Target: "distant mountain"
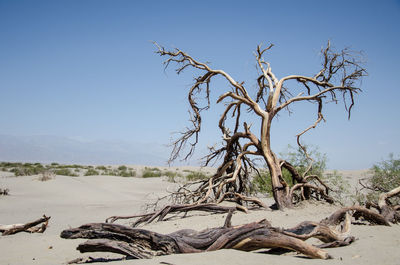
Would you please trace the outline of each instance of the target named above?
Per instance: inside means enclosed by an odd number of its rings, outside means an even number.
[[[0,161],[37,162],[48,163],[53,162],[73,164],[129,164],[152,165],[165,165],[168,158],[168,150],[165,146],[153,143],[132,143],[120,141],[83,141],[65,137],[57,136],[20,136],[0,135]]]

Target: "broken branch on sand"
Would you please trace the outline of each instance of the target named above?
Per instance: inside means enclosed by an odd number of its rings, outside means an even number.
[[[151,213],[134,215],[128,216],[112,216],[106,219],[105,223],[113,223],[120,219],[129,219],[140,218],[132,224],[132,227],[136,227],[143,223],[150,223],[157,219],[157,221],[163,221],[168,214],[177,213],[185,213],[185,215],[190,211],[202,211],[212,213],[225,213],[232,212],[237,210],[242,211],[247,213],[247,208],[240,205],[236,205],[235,207],[231,206],[224,206],[213,203],[207,203],[203,204],[194,204],[172,205],[168,205],[157,211]]]
[[[37,233],[42,233],[46,230],[50,216],[48,217],[45,215],[39,219],[35,220],[35,221],[24,224],[17,224],[1,225],[0,223],[0,232],[2,232],[2,236],[15,234],[20,232]]]

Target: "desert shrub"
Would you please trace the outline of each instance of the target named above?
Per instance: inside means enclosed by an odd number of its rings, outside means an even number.
[[[135,177],[136,175],[136,171],[130,170],[120,170],[118,173],[119,176],[126,177]]]
[[[196,171],[189,171],[191,172],[184,177],[189,181],[204,180],[209,178],[209,176],[202,172]]]
[[[323,174],[326,170],[327,156],[319,152],[318,148],[313,146],[306,146],[309,156],[313,158],[314,161],[312,167],[306,175],[315,175],[325,182],[331,190],[329,194],[335,201],[341,204],[350,196],[349,183],[336,171],[329,174]],[[309,168],[309,161],[303,150],[300,148],[294,148],[289,145],[287,152],[280,154],[284,159],[294,166],[301,176]],[[250,189],[252,193],[263,193],[272,196],[272,186],[270,174],[268,169],[264,169],[252,178]],[[291,187],[293,184],[290,172],[284,168],[282,170],[282,177]]]
[[[100,175],[100,173],[96,170],[92,168],[89,168],[84,175],[87,176]]]
[[[104,171],[108,169],[104,166],[97,166],[96,169],[99,170],[103,170]]]
[[[151,168],[145,167],[145,170],[152,171],[162,171],[158,168],[154,167]]]
[[[11,168],[18,167],[22,166],[22,163],[6,162],[2,162],[1,161],[0,166],[7,168]]]
[[[307,169],[309,165],[309,161],[303,151],[300,147],[296,148],[289,145],[286,152],[280,154],[284,159],[294,166],[300,175],[304,174]],[[251,182],[251,191],[254,193],[266,193],[272,196],[272,186],[271,179],[269,171],[265,165],[264,169],[260,170],[260,174],[254,176]],[[326,168],[326,164],[327,158],[325,154],[321,154],[316,147],[307,146],[307,151],[314,160],[313,165],[307,175],[316,175],[323,179],[323,174]],[[282,171],[282,177],[289,185],[293,185],[292,178],[290,173],[287,169],[283,168]]]
[[[374,165],[371,170],[372,172],[372,177],[364,180],[364,186],[366,187],[367,191],[364,196],[360,195],[359,201],[368,201],[372,202],[377,203],[380,194],[385,193],[399,186],[400,186],[400,159],[395,159],[393,154],[389,154],[389,158],[388,159]],[[400,197],[394,197],[389,200],[394,204],[400,204]]]
[[[339,173],[336,169],[332,173],[328,173],[323,176],[323,178],[322,178],[327,185],[331,190],[329,191],[329,195],[337,202],[342,205],[344,205],[347,200],[352,200],[353,195],[350,194],[350,183],[346,180]]]
[[[49,165],[53,166],[58,166],[59,164],[55,162],[54,162]]]
[[[102,175],[114,176],[117,176],[118,174],[118,170],[108,169],[104,171],[103,170]]]
[[[269,170],[260,170],[259,174],[257,174],[252,178],[250,191],[252,192],[250,193],[258,193],[267,194],[271,196],[272,196],[272,187],[270,175],[268,171]]]
[[[127,167],[124,165],[121,166],[120,167],[119,165],[118,170],[122,170],[123,171],[127,170]]]
[[[56,169],[52,172],[55,172],[53,173],[57,175],[72,176],[78,176],[77,174],[73,173],[71,169],[67,168],[63,168],[59,169]]]
[[[142,177],[145,178],[161,177],[162,174],[161,171],[157,170],[159,171],[154,171],[150,169],[145,169],[143,172]]]
[[[172,182],[176,183],[174,182],[176,182],[176,178],[179,177],[181,178],[183,176],[177,172],[169,171],[167,171],[162,174],[164,175],[167,177],[167,181]]]
[[[25,165],[25,164],[11,169],[10,172],[12,172],[16,175],[14,176],[24,176],[35,175],[43,173],[46,170],[42,167],[37,167],[31,164]]]

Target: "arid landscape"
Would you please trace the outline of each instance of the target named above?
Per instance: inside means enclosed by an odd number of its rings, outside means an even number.
[[[94,1],[0,0],[0,265],[108,264],[219,265],[250,264],[325,264],[400,265],[400,124],[398,119],[400,40],[400,1],[307,1],[213,1],[154,1],[98,0]]]
[[[47,230],[43,233],[21,233],[0,237],[0,247],[2,251],[0,258],[0,264],[65,264],[78,258],[86,259],[90,257],[97,259],[113,260],[112,264],[243,264],[248,260],[253,264],[321,264],[322,260],[313,260],[292,252],[281,255],[269,253],[264,250],[249,252],[234,250],[220,250],[213,252],[190,254],[178,254],[158,257],[148,260],[121,260],[122,255],[106,253],[96,253],[80,254],[76,249],[77,245],[85,240],[80,239],[68,240],[60,238],[60,231],[87,223],[100,222],[113,215],[131,215],[145,212],[144,206],[178,186],[169,179],[166,172],[176,172],[182,175],[200,171],[204,175],[214,172],[212,168],[202,169],[189,167],[175,168],[150,168],[142,166],[127,166],[136,173],[136,177],[127,177],[104,175],[83,176],[84,174],[77,176],[51,175],[49,180],[41,181],[42,174],[27,176],[16,176],[10,172],[1,172],[0,186],[9,189],[9,195],[0,196],[0,219],[2,224],[26,223],[37,219],[43,215],[51,216]],[[326,250],[334,258],[323,262],[327,264],[399,264],[400,255],[398,251],[400,229],[400,225],[384,226],[356,225],[352,224],[350,233],[358,239],[352,245]],[[266,209],[250,211],[249,213],[235,212],[232,218],[232,226],[267,219],[273,226],[288,228],[296,225],[303,221],[319,221],[330,215],[341,206],[320,202],[310,201],[301,204],[294,209],[287,209],[283,211]],[[200,230],[224,225],[226,214],[211,214],[193,211],[184,219],[181,214],[166,221],[148,224],[139,227],[165,234],[182,229],[191,229]],[[366,176],[367,170],[362,171],[345,171],[340,173],[355,186],[358,179]],[[145,171],[161,172],[160,176],[144,178],[142,176]],[[262,198],[265,203],[271,205],[274,201],[270,198]],[[121,220],[117,223],[129,225],[130,220]],[[108,167],[116,170],[121,167]],[[317,240],[310,241],[317,244]]]

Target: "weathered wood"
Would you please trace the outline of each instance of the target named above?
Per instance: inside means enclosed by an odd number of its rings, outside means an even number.
[[[84,238],[90,239],[77,247],[80,252],[96,252],[100,251],[118,253],[133,258],[150,258],[156,256],[180,253],[194,253],[224,249],[233,249],[245,251],[250,251],[267,248],[282,248],[299,252],[311,258],[327,259],[331,256],[320,248],[309,244],[304,241],[310,238],[317,238],[324,242],[323,247],[332,247],[348,245],[356,239],[348,234],[349,216],[344,220],[346,228],[341,231],[336,231],[325,224],[313,222],[304,222],[294,228],[286,229],[274,228],[265,220],[237,226],[231,226],[232,211],[226,218],[224,226],[198,231],[187,229],[181,230],[165,235],[142,229],[132,228],[116,224],[102,223],[90,223],[77,228],[64,230],[60,236],[67,239]]]
[[[345,207],[338,210],[332,214],[332,215],[325,219],[320,222],[326,225],[336,225],[341,222],[344,218],[347,212],[352,212],[352,216],[358,218],[362,217],[367,221],[372,224],[390,226],[390,225],[389,221],[385,219],[382,215],[364,207],[360,206],[351,206],[349,207]]]
[[[35,221],[24,224],[16,224],[4,225],[0,225],[0,232],[2,232],[2,236],[15,234],[19,232],[39,233],[43,233],[46,229],[47,228],[50,217],[43,215],[43,217]],[[40,226],[36,226],[40,224],[42,225]]]
[[[390,205],[389,198],[396,196],[400,194],[400,186],[388,191],[390,192],[383,193],[379,196],[378,205],[379,208],[382,216],[389,222],[395,223],[400,222],[400,215],[397,211],[398,207]]]

